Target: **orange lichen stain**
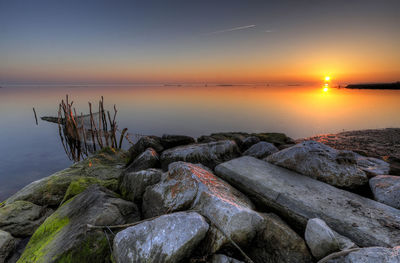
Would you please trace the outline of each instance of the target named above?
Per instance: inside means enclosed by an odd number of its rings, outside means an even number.
[[[88,166],[91,167],[92,167],[92,163],[93,162],[89,161]]]
[[[247,206],[233,191],[235,190],[233,188],[229,187],[229,185],[211,173],[206,170],[196,166],[197,165],[187,164],[191,172],[201,183],[205,185],[212,194],[224,201],[239,208],[242,205]]]

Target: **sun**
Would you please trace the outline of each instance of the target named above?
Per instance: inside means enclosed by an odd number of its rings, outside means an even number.
[[[325,76],[324,80],[325,78],[325,81],[330,81],[331,77],[329,76]]]

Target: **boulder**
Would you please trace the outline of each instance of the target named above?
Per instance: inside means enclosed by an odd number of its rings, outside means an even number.
[[[279,151],[279,149],[272,144],[267,142],[262,141],[255,144],[245,151],[243,154],[244,155],[251,156],[260,159],[264,158],[274,153]]]
[[[166,149],[167,149],[183,145],[192,144],[190,143],[195,143],[195,139],[189,136],[181,135],[170,135],[164,134],[161,138],[161,143],[165,150]]]
[[[320,143],[313,141],[305,141],[294,146],[285,149],[271,155],[266,158],[267,161],[279,166],[284,167],[310,177],[330,184],[335,186],[349,188],[355,188],[364,185],[368,182],[368,176],[356,165],[356,157],[353,152],[345,151],[339,151]]]
[[[247,150],[249,148],[255,144],[261,141],[260,140],[258,137],[254,136],[249,136],[244,139],[240,148],[243,151]]]
[[[262,141],[264,141],[272,143],[276,146],[281,149],[281,147],[286,147],[286,145],[294,144],[295,143],[294,140],[282,133],[257,133],[252,135],[257,137]]]
[[[210,262],[211,263],[243,263],[245,262],[241,261],[235,259],[222,254],[215,254],[211,257]]]
[[[120,191],[123,197],[128,200],[136,202],[141,202],[144,193],[147,187],[153,185],[157,183],[161,180],[162,171],[158,169],[149,168],[151,169],[144,170],[137,172],[128,172],[123,174],[120,179],[119,186]]]
[[[0,263],[4,263],[10,254],[14,251],[16,244],[16,240],[12,237],[10,233],[6,232],[7,231],[0,230]]]
[[[113,244],[114,250],[113,254],[117,263],[136,262],[159,263],[157,262],[171,263],[180,262],[190,256],[192,252],[204,238],[209,228],[208,224],[202,216],[195,212],[180,212],[166,215],[164,215],[153,220],[144,222],[121,231],[115,236]]]
[[[10,233],[16,237],[24,237],[32,235],[34,232],[42,223],[52,212],[52,210],[26,201],[15,201],[0,208],[0,229],[6,231]]]
[[[126,163],[127,157],[126,152],[109,148],[105,148],[93,156],[87,159],[73,165],[69,168],[65,169],[54,174],[31,183],[6,200],[7,204],[20,200],[28,201],[41,206],[49,205],[47,206],[57,207],[64,198],[66,192],[71,182],[81,179],[83,177],[90,177],[105,180],[118,179],[121,174]]]
[[[161,143],[161,138],[156,136],[142,136],[134,146],[135,151],[139,154],[145,151],[146,149],[151,148],[155,150],[155,151],[159,153],[163,151],[165,149],[164,148]]]
[[[74,197],[55,211],[36,231],[33,235],[18,262],[20,263],[31,262],[78,262],[82,263],[89,262],[110,262],[110,250],[106,234],[100,229],[93,229],[87,226],[88,224],[104,226],[105,225],[115,225],[134,222],[138,220],[139,216],[137,208],[135,204],[121,199],[114,193],[107,189],[97,185],[93,185],[80,194]]]
[[[393,248],[377,247],[373,247],[363,248],[356,251],[350,253],[344,256],[326,261],[328,263],[400,263],[400,247],[398,246]]]
[[[142,170],[144,170],[150,168],[154,168],[159,167],[159,156],[157,152],[153,149],[152,148],[148,148],[142,153],[137,157],[135,159],[127,168],[126,171],[129,172],[136,172]]]
[[[383,159],[388,162],[390,166],[390,169],[389,174],[394,175],[400,175],[400,158],[398,158],[393,156],[389,156],[386,158]]]
[[[203,250],[210,253],[216,252],[223,246],[229,244],[229,240],[220,232],[221,229],[231,238],[240,245],[247,245],[254,237],[261,226],[263,220],[260,214],[251,209],[255,208],[248,198],[225,182],[217,177],[210,171],[194,164],[182,162],[177,162],[170,165],[168,173],[160,183],[147,188],[143,198],[143,203],[142,207],[145,218],[156,216],[170,212],[190,209],[194,209],[209,220],[216,226],[212,226],[202,246]]]
[[[320,259],[330,254],[340,250],[339,242],[336,238],[334,233],[324,221],[318,218],[314,218],[309,220],[308,220],[305,232],[305,239],[310,250],[312,254],[316,259]]]
[[[380,175],[370,179],[369,184],[374,195],[374,199],[380,202],[398,209],[400,209],[400,176]]]
[[[222,132],[220,133],[212,133],[211,135],[207,136],[203,136],[199,137],[197,141],[200,143],[206,143],[218,141],[233,140],[240,148],[242,144],[244,139],[250,135],[248,133],[240,132]]]
[[[258,233],[256,237],[253,241],[248,250],[248,256],[256,263],[268,262],[275,263],[292,263],[313,262],[312,258],[303,239],[282,220],[276,215],[272,213],[267,214],[262,214],[264,220],[262,229]]]
[[[62,204],[64,203],[71,198],[79,194],[88,188],[89,186],[94,185],[99,185],[104,187],[112,191],[117,191],[118,189],[118,180],[116,179],[103,180],[92,177],[79,177],[81,178],[75,180],[70,183],[65,194],[63,199],[61,203]]]
[[[200,163],[212,169],[218,164],[236,157],[240,156],[239,150],[235,142],[227,140],[228,141],[222,141],[199,144],[185,145],[187,146],[181,146],[166,150],[161,154],[161,161],[162,167],[165,171],[167,169],[169,164],[178,161],[182,161],[194,163]]]
[[[358,154],[354,154],[356,155],[356,160],[358,167],[368,175],[368,177],[373,177],[379,175],[385,175],[389,174],[390,168],[390,164],[382,160],[376,158],[370,157],[366,157]]]
[[[216,174],[247,195],[262,207],[271,209],[300,231],[304,230],[308,220],[317,217],[325,221],[336,232],[349,238],[360,246],[393,246],[400,245],[400,210],[337,188],[311,178],[257,159],[252,157],[244,156],[219,165],[215,169]]]

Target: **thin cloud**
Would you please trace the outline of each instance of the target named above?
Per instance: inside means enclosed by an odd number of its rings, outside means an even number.
[[[217,31],[212,32],[207,34],[207,35],[211,35],[225,33],[234,31],[247,29],[251,28],[255,28],[257,26],[255,25],[245,25],[247,26],[243,26],[231,28]]]

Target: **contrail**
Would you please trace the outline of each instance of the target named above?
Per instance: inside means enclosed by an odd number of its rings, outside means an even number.
[[[253,28],[257,26],[255,25],[247,25],[245,26],[236,27],[232,28],[218,31],[216,31],[209,33],[208,34],[208,35],[217,34],[229,32],[240,30],[251,28]]]

